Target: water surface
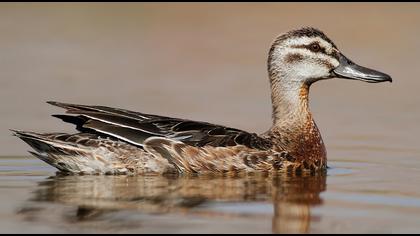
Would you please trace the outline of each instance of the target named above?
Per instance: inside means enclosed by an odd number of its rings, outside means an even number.
[[[420,177],[419,170],[408,166],[384,166],[380,164],[357,162],[331,162],[328,174],[318,174],[314,176],[253,176],[237,178],[229,177],[203,177],[123,176],[71,176],[56,174],[54,170],[32,157],[3,157],[1,161],[0,188],[1,229],[5,233],[23,232],[32,233],[214,233],[341,233],[345,232],[368,233],[413,233],[419,230],[418,224],[420,212],[420,191],[406,186],[414,186]],[[405,186],[398,183],[399,174],[406,177]],[[390,175],[380,175],[385,172]]]

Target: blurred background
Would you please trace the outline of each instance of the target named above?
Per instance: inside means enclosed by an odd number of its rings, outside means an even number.
[[[271,101],[266,69],[267,53],[271,43],[278,34],[303,26],[312,26],[321,29],[333,40],[345,55],[357,63],[389,74],[395,79],[393,83],[372,84],[347,80],[329,80],[314,84],[311,89],[311,108],[326,143],[330,160],[344,160],[355,152],[363,156],[363,151],[380,150],[369,154],[369,158],[386,154],[392,162],[395,155],[418,155],[419,110],[419,79],[420,27],[420,4],[414,3],[169,3],[0,3],[0,133],[1,155],[27,155],[28,146],[19,139],[12,137],[8,129],[18,129],[45,132],[61,131],[74,132],[73,127],[49,116],[63,111],[44,103],[49,100],[75,103],[104,105],[163,115],[206,121],[259,133],[268,129],[271,124]]]

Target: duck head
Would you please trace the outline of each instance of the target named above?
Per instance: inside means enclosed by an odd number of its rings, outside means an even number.
[[[358,80],[373,83],[383,82],[387,81],[392,82],[392,78],[388,75],[384,73],[358,65],[343,55],[334,43],[322,32],[314,28],[301,28],[303,29],[294,30],[278,36],[272,45],[269,53],[268,68],[270,74],[270,78],[288,80],[283,82],[293,84],[304,84],[309,85],[319,80],[334,78],[338,78]]]

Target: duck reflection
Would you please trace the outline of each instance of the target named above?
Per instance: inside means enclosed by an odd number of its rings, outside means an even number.
[[[239,211],[221,211],[214,208],[212,204],[223,203],[266,203],[273,205],[274,212],[266,212],[267,215],[272,215],[272,233],[304,233],[309,231],[310,223],[312,219],[310,211],[311,207],[322,203],[320,195],[326,188],[326,174],[309,176],[292,176],[288,175],[270,176],[222,177],[203,176],[199,177],[141,176],[65,176],[59,175],[50,177],[44,181],[40,182],[32,197],[28,202],[28,206],[21,209],[18,214],[27,214],[34,218],[34,214],[42,203],[57,203],[78,208],[70,214],[67,213],[66,220],[73,222],[83,222],[95,220],[106,214],[123,210],[136,210],[141,212],[154,214],[177,213],[198,214],[205,217],[248,217],[261,215],[259,210],[256,214]]]

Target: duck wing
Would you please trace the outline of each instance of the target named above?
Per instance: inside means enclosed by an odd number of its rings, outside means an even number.
[[[152,137],[161,137],[178,141],[192,146],[201,147],[205,146],[222,147],[241,145],[251,148],[261,150],[267,150],[271,148],[272,144],[270,140],[261,137],[254,133],[250,133],[245,131],[205,122],[147,114],[118,108],[114,108],[103,106],[96,106],[72,104],[49,101],[49,104],[67,109],[66,115],[52,115],[66,122],[75,124],[77,130],[87,133],[97,133],[124,141],[137,146],[143,147],[146,139]]]

